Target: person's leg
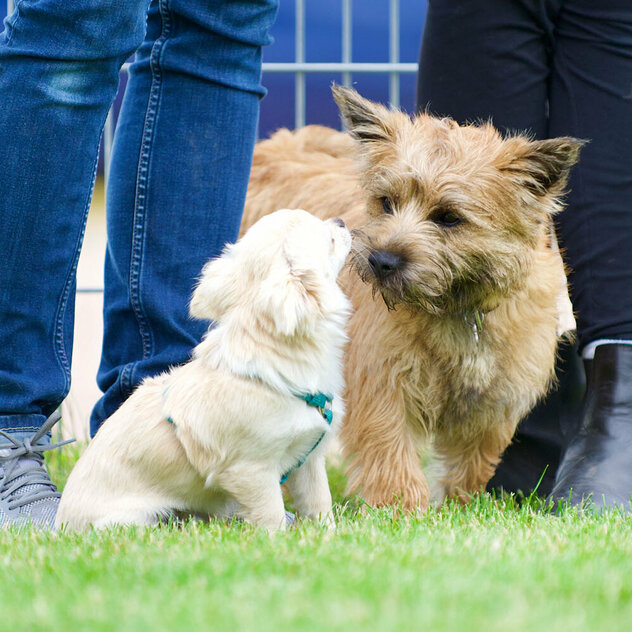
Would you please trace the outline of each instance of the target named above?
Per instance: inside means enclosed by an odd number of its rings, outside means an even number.
[[[430,0],[421,49],[418,82],[418,107],[439,115],[448,115],[461,122],[491,119],[498,128],[505,131],[518,130],[528,132],[541,139],[548,136],[547,104],[551,62],[554,44],[554,24],[561,2],[537,0]],[[566,344],[561,348],[562,360],[557,368],[561,387],[549,395],[520,425],[513,444],[506,451],[487,489],[503,488],[508,491],[520,490],[527,493],[536,486],[546,469],[537,491],[543,494],[550,492],[562,447],[560,417],[576,409],[583,393],[583,374],[574,346]]]
[[[550,94],[550,135],[571,135],[589,140],[570,178],[568,199],[569,209],[559,217],[559,234],[571,269],[570,286],[577,317],[579,342],[585,357],[592,365],[584,412],[579,423],[568,429],[570,444],[559,469],[552,497],[578,501],[592,493],[596,503],[629,505],[632,488],[632,313],[632,170],[632,8],[627,0],[606,0],[596,3],[586,0],[567,0],[558,19]]]
[[[203,0],[155,0],[150,7],[147,38],[134,61],[115,140],[114,156],[107,197],[108,233],[105,278],[104,344],[98,380],[104,395],[93,411],[90,430],[94,434],[102,422],[114,412],[142,379],[187,360],[209,324],[192,320],[187,313],[192,290],[205,261],[219,254],[225,243],[236,239],[241,219],[257,125],[259,102],[265,92],[260,83],[262,46],[270,42],[268,32],[276,14],[277,0],[226,2]]]
[[[547,104],[549,69],[552,43],[553,21],[559,2],[545,2],[537,0],[429,0],[419,60],[417,104],[419,109],[426,109],[432,114],[451,117],[462,123],[490,120],[500,130],[527,130],[539,138],[545,138],[547,131]]]
[[[62,0],[21,0],[0,36],[0,249],[3,258],[0,267],[0,432],[0,472],[3,501],[43,489],[47,485],[39,479],[30,487],[21,483],[32,478],[32,465],[40,463],[41,456],[24,454],[16,446],[36,435],[41,443],[47,440],[38,433],[69,391],[74,303],[75,273],[94,177],[101,129],[117,88],[119,67],[143,39],[147,6],[144,1],[120,0],[87,0],[69,3]],[[17,513],[26,514],[32,506],[24,502],[13,510],[15,503],[0,508],[0,523]],[[21,478],[17,476],[26,457],[32,461]]]
[[[551,81],[549,135],[570,135],[590,141],[582,150],[580,161],[571,173],[568,198],[569,211],[559,216],[559,235],[571,268],[569,279],[573,304],[576,311],[580,348],[597,339],[632,339],[632,258],[629,253],[632,240],[632,78],[632,8],[627,0],[606,0],[596,3],[585,0],[569,0],[560,14]]]

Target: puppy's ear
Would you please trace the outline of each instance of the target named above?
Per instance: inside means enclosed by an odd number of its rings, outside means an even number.
[[[203,268],[200,280],[193,293],[189,308],[190,313],[192,317],[201,320],[210,320],[219,321],[229,307],[237,298],[236,294],[240,285],[235,280],[235,270],[236,266],[232,252],[231,246],[227,246],[221,256],[208,262]]]
[[[334,84],[332,88],[332,92],[341,114],[345,126],[353,138],[364,143],[381,142],[394,139],[394,130],[391,122],[392,112],[384,106],[372,102],[360,96],[355,90]]]
[[[520,179],[521,183],[537,196],[543,196],[548,194],[559,195],[563,193],[567,182],[570,169],[579,159],[580,150],[586,141],[570,137],[563,137],[534,141],[527,141],[520,136],[506,140],[507,145],[510,149],[510,154],[505,156],[506,163],[500,170]]]
[[[269,276],[261,285],[256,308],[264,320],[272,324],[277,335],[290,337],[302,334],[308,334],[312,328],[319,310],[315,295],[311,288],[312,281],[311,277],[313,273],[309,271],[298,273],[291,268],[291,262],[286,259],[286,265],[276,265]]]

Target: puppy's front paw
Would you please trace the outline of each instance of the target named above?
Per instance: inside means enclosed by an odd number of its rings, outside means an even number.
[[[332,511],[330,511],[319,518],[320,524],[324,526],[327,531],[331,533],[336,530],[336,522]]]
[[[300,512],[300,516],[315,522],[326,527],[328,531],[336,528],[336,524],[331,505],[330,503],[328,506],[320,510],[304,511]]]

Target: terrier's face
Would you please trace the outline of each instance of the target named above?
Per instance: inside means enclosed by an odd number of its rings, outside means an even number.
[[[362,183],[367,195],[369,220],[354,236],[352,264],[365,282],[372,283],[390,309],[401,304],[413,310],[421,309],[433,314],[460,314],[494,309],[501,298],[519,289],[527,275],[534,253],[550,231],[551,215],[558,211],[570,167],[576,162],[582,142],[571,138],[531,141],[522,135],[505,139],[490,125],[460,126],[454,121],[421,114],[412,120],[406,115],[363,99],[353,90],[335,87],[334,95],[350,133],[357,140],[362,167]]]

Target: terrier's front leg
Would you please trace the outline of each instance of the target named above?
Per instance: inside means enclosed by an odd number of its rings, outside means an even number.
[[[348,492],[359,493],[370,506],[400,505],[404,511],[425,510],[429,506],[430,490],[421,466],[416,442],[406,420],[405,408],[399,397],[391,391],[377,394],[373,400],[381,403],[380,407],[373,407],[368,403],[358,402],[347,417],[342,433],[345,456],[350,459],[348,470]]]
[[[332,501],[326,469],[324,450],[319,447],[311,454],[301,466],[293,471],[288,478],[287,485],[299,514],[308,518],[321,521],[330,528],[335,528],[335,523],[331,512],[332,506]]]
[[[471,494],[483,490],[493,475],[505,449],[509,445],[514,434],[517,423],[512,421],[504,423],[480,432],[476,437],[463,437],[449,433],[436,436],[435,445],[438,456],[442,460],[445,471],[443,482],[446,495],[450,497],[454,497],[464,503],[468,502]]]

